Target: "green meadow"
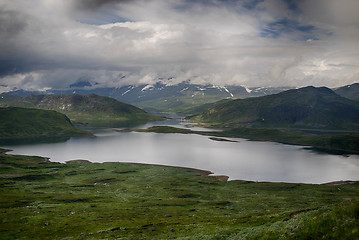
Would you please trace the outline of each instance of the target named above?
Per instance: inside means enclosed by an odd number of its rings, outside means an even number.
[[[226,177],[217,177],[209,176],[209,172],[197,170],[162,166],[119,163],[91,163],[87,161],[72,161],[65,164],[50,162],[46,159],[34,156],[20,156],[1,153],[0,158],[0,239],[7,239],[359,239],[359,182],[341,182],[321,185],[286,183],[277,183],[234,181],[226,181]]]

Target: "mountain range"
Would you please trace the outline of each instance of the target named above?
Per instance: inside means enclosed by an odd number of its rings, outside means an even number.
[[[146,101],[161,98],[180,96],[189,96],[194,97],[198,95],[216,95],[221,96],[221,99],[226,98],[243,98],[260,96],[272,94],[289,89],[289,87],[268,87],[270,88],[261,87],[247,88],[249,87],[231,85],[227,86],[218,86],[210,84],[203,85],[199,84],[193,84],[188,81],[185,81],[178,84],[170,85],[161,80],[153,84],[127,85],[119,87],[102,87],[97,83],[92,83],[88,81],[80,81],[70,85],[64,89],[51,89],[43,91],[28,91],[20,89],[7,92],[6,94],[24,96],[32,95],[51,94],[61,95],[64,94],[74,94],[87,95],[93,93],[98,95],[111,97],[127,103],[132,103]]]
[[[54,89],[43,91],[32,91],[16,90],[1,95],[16,95],[25,97],[31,95],[65,95],[72,94],[87,95],[93,93],[102,96],[111,97],[123,102],[137,106],[149,112],[173,112],[187,114],[199,114],[197,107],[205,104],[214,103],[223,99],[231,99],[261,96],[277,93],[290,88],[285,87],[277,88],[265,88],[261,87],[255,88],[249,88],[241,86],[224,86],[206,85],[192,84],[188,81],[173,85],[166,84],[164,81],[160,80],[154,84],[130,85],[118,87],[101,87],[99,84],[86,81],[80,81],[70,85],[65,89]]]
[[[103,87],[101,84],[81,79],[64,89],[52,89],[44,91],[36,91],[14,90],[1,95],[2,97],[8,95],[14,95],[26,97],[33,94],[40,95],[66,95],[71,94],[88,95],[92,93],[103,96],[114,98],[122,102],[134,105],[148,112],[156,113],[163,112],[179,113],[185,115],[192,115],[201,113],[207,107],[211,107],[217,104],[217,102],[225,99],[229,100],[263,96],[274,94],[291,89],[290,87],[252,87],[236,86],[232,85],[228,86],[222,86],[193,84],[189,81],[185,81],[178,84],[168,84],[163,79],[159,79],[156,83],[152,84],[129,85],[118,87]],[[339,95],[359,102],[359,82],[339,88],[332,89]]]

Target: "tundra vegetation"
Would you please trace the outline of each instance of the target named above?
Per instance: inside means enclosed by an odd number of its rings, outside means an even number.
[[[0,239],[189,239],[359,239],[359,182],[341,182],[319,185],[292,183],[278,183],[235,181],[225,181],[225,178],[209,176],[209,172],[191,169],[123,163],[92,163],[83,160],[71,161],[65,164],[50,162],[42,157],[12,155],[0,153],[0,214],[1,218]]]

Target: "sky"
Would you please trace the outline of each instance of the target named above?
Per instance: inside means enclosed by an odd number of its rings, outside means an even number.
[[[168,84],[176,84],[183,81],[199,84],[212,84],[220,86],[239,85],[250,87],[277,87],[282,86],[299,87],[311,85],[316,86],[339,87],[359,81],[359,0],[163,0],[0,0],[0,93],[16,89],[35,90],[61,89],[80,81],[87,81],[98,87],[117,87],[130,84],[152,84],[160,80]]]

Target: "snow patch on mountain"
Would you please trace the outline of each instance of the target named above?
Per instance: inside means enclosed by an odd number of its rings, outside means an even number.
[[[234,96],[226,87],[223,87],[224,90],[232,96],[230,97],[234,97]]]
[[[155,87],[153,85],[149,84],[147,85],[141,89],[141,92],[143,92],[147,90],[151,90]]]
[[[183,89],[179,92],[183,92],[189,89],[189,87],[187,87]]]
[[[247,92],[247,93],[251,93],[253,91],[247,87],[244,86],[244,87]]]
[[[135,88],[134,86],[130,86],[128,90],[127,90],[121,95],[123,96]]]

